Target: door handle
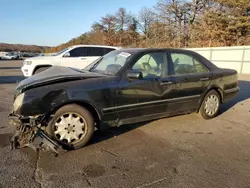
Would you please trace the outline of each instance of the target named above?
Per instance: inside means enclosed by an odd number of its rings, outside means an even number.
[[[172,85],[174,83],[171,81],[163,81],[159,84],[162,86],[163,85]]]
[[[203,77],[205,78],[201,78],[200,81],[206,81],[210,79],[207,77]]]
[[[86,60],[86,58],[79,58],[82,60]]]

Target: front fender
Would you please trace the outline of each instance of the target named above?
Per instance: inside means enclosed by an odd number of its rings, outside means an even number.
[[[33,116],[41,114],[48,114],[52,112],[57,106],[63,103],[68,100],[68,96],[66,91],[63,89],[55,89],[48,92],[46,92],[46,90],[39,88],[35,89],[26,91],[24,97],[22,105],[18,109],[15,113],[16,113],[23,116]]]
[[[22,106],[18,109],[16,113],[23,116],[34,116],[43,114],[47,116],[48,115],[50,115],[54,113],[60,108],[65,105],[70,104],[74,104],[72,103],[83,105],[81,106],[91,107],[91,110],[95,110],[96,114],[97,114],[99,119],[103,118],[102,117],[102,114],[100,109],[92,102],[89,96],[86,92],[81,92],[81,95],[76,95],[78,94],[73,95],[70,93],[65,89],[56,89],[56,88],[48,92],[45,91],[50,88],[54,86],[47,86],[44,88],[37,88],[32,90],[28,90],[25,94]]]

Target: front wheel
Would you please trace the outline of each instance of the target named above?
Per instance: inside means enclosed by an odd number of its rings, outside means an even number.
[[[87,142],[91,139],[94,132],[94,120],[91,113],[86,109],[78,105],[72,104],[61,107],[56,113],[55,113],[46,130],[49,135],[53,137],[64,145],[69,147],[69,149],[78,149],[82,147],[87,144]]]
[[[203,101],[199,111],[201,115],[204,119],[211,119],[215,117],[219,114],[219,111],[221,103],[220,96],[218,92],[214,90],[212,90],[208,92]]]

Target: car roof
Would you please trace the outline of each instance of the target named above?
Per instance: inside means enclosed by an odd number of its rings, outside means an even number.
[[[192,54],[192,51],[183,49],[173,48],[122,48],[117,50],[120,51],[130,53],[132,54],[146,52],[151,52],[164,51],[168,51],[183,52],[191,52]]]
[[[121,48],[116,51],[126,52],[132,54],[138,53],[139,52],[143,52],[149,50],[146,48]]]
[[[95,47],[106,48],[121,49],[121,47],[114,46],[102,45],[72,45],[74,46],[70,46],[69,48],[84,47]]]

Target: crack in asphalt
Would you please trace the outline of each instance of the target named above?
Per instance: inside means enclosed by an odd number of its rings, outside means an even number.
[[[92,186],[89,180],[86,178],[86,181],[90,187]]]
[[[90,181],[89,182],[87,174],[88,173],[84,172],[83,173],[86,179],[86,181],[91,188],[92,186],[92,185]]]
[[[118,154],[115,153],[108,150],[104,148],[101,148],[101,150],[110,154],[114,156],[118,157]]]
[[[39,188],[42,188],[42,186],[41,182],[39,182],[37,177],[38,175],[38,164],[40,157],[40,152],[38,152],[36,156],[35,168],[33,174],[33,178],[35,182],[39,185]]]
[[[149,183],[147,183],[137,187],[135,188],[141,188],[151,186],[154,184],[161,182],[168,179],[166,178],[168,177],[164,177],[162,178]]]

